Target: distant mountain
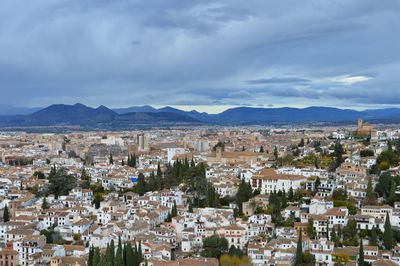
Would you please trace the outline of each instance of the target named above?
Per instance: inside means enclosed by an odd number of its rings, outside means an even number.
[[[0,115],[23,115],[30,114],[42,109],[43,108],[35,107],[31,108],[25,107],[16,107],[4,105],[0,105]]]
[[[145,106],[135,106],[124,108],[117,108],[111,109],[118,114],[123,114],[135,112],[146,112],[148,113],[153,112],[157,112],[157,109],[154,108],[148,105],[143,105]]]
[[[312,121],[329,122],[352,121],[363,115],[360,112],[352,110],[345,110],[327,107],[311,107],[302,109],[298,108],[291,108],[287,107],[281,108],[259,108],[239,107],[235,108],[229,109],[212,117],[210,121],[217,123],[246,124],[259,124],[277,122],[308,122]]]
[[[128,128],[137,125],[170,125],[184,123],[199,123],[199,121],[188,116],[171,113],[161,112],[135,112],[123,114],[119,114],[112,110],[104,106],[100,106],[96,108],[89,107],[78,103],[74,105],[55,104],[28,115],[0,116],[0,127],[27,127],[60,126],[80,126],[86,128]]]
[[[0,127],[25,127],[68,126],[79,126],[83,128],[114,129],[123,129],[132,128],[138,126],[161,126],[197,124],[245,125],[256,124],[290,123],[313,122],[325,122],[329,123],[344,122],[354,122],[360,117],[370,121],[400,122],[400,109],[394,108],[359,111],[326,107],[290,108],[291,107],[277,108],[256,108],[244,107],[232,108],[218,114],[201,113],[196,111],[185,111],[171,107],[166,107],[158,109],[148,106],[123,108],[112,110],[104,106],[100,106],[96,108],[89,107],[82,104],[69,105],[59,104],[55,104],[30,114],[24,115],[14,115],[0,116]],[[129,110],[133,112],[125,113]]]

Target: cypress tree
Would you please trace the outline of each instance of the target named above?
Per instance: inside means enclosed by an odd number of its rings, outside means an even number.
[[[385,230],[383,236],[383,240],[385,249],[390,250],[393,248],[393,234],[390,221],[389,214],[387,213],[385,222],[384,229]]]
[[[368,183],[367,187],[365,200],[367,204],[371,204],[375,202],[376,198],[375,200],[375,194],[373,190],[372,181],[371,176],[368,181]]]
[[[125,166],[125,162],[124,159],[122,159],[121,164],[121,166]]]
[[[93,261],[93,266],[97,266],[100,262],[100,251],[98,247],[97,246],[94,250]]]
[[[143,259],[143,255],[142,250],[141,241],[139,241],[138,250],[138,263],[139,261],[138,265],[139,264],[141,263]]]
[[[160,165],[160,164],[158,161],[157,168],[157,175],[156,173],[157,177],[158,178],[162,178],[162,173]]]
[[[189,201],[188,207],[188,211],[189,213],[193,213],[193,205],[191,201]]]
[[[123,258],[123,262],[125,266],[127,266],[127,247],[126,242],[123,247],[123,256],[122,254]]]
[[[358,261],[358,265],[360,266],[364,266],[365,264],[364,258],[363,243],[361,238],[360,240],[359,255]]]
[[[371,235],[369,243],[369,245],[373,246],[377,246],[377,231],[375,226],[374,226],[371,231]]]
[[[138,252],[136,243],[135,242],[135,247],[133,249],[133,266],[137,266],[138,264],[138,260],[139,262],[138,257]]]
[[[4,222],[8,222],[10,219],[10,214],[8,209],[8,205],[5,205],[3,212],[3,220]]]
[[[114,162],[112,154],[110,152],[109,160],[109,164],[114,164]]]
[[[121,238],[119,236],[117,251],[115,259],[115,261],[114,265],[117,266],[123,266],[123,258]]]
[[[297,245],[296,252],[296,256],[295,265],[301,265],[303,262],[303,257],[302,240],[302,232],[301,228],[300,228],[298,240]]]
[[[171,211],[171,215],[172,217],[176,217],[177,215],[177,208],[176,203],[175,201]]]
[[[48,203],[47,202],[46,197],[44,197],[42,203],[41,207],[44,211],[44,209],[48,209],[49,207]]]
[[[131,243],[128,243],[127,245],[127,249],[126,264],[124,265],[129,266],[134,265],[134,254]]]
[[[89,250],[88,266],[95,266],[93,265],[93,261],[94,251],[93,246],[91,246]]]
[[[393,179],[392,180],[389,193],[388,200],[388,204],[392,206],[393,207],[394,205],[395,200],[396,202],[396,196],[395,192],[396,188],[396,185]]]

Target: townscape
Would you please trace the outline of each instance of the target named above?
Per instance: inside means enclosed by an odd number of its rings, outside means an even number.
[[[51,134],[14,132],[1,132],[0,203],[0,265],[16,266],[39,265],[114,265],[302,265],[398,265],[400,261],[400,174],[399,164],[400,146],[400,130],[392,126],[375,127],[360,120],[357,125],[315,128],[287,127],[206,127],[159,129],[116,132],[75,132]]]

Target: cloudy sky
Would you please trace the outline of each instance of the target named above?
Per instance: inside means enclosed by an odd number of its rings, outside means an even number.
[[[103,104],[113,108],[147,104],[158,106],[172,105],[187,109],[194,108],[214,112],[232,106],[333,106],[360,109],[400,105],[400,0],[335,0],[329,1],[309,0],[237,0],[208,1],[204,0],[1,0],[0,5],[0,104],[16,106],[44,106],[54,103],[82,103],[94,106]]]

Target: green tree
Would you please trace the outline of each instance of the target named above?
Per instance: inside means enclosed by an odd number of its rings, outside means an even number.
[[[171,210],[171,215],[172,217],[176,217],[178,215],[177,210],[176,202],[175,201]]]
[[[238,206],[240,213],[242,213],[242,204],[243,202],[247,202],[249,199],[253,197],[253,193],[251,185],[243,180],[242,180],[239,186],[238,190],[236,194],[236,203]]]
[[[124,266],[123,259],[123,251],[122,247],[121,238],[119,237],[117,250],[116,254],[115,261],[114,265],[117,266]]]
[[[313,225],[313,221],[314,222],[312,218],[310,218],[308,219],[307,230],[307,234],[310,239],[313,239],[315,236],[315,230]]]
[[[218,258],[224,253],[228,251],[228,242],[226,238],[221,238],[215,235],[208,237],[203,240],[203,251],[201,252],[201,256],[205,257],[209,257]]]
[[[101,259],[100,250],[97,246],[94,250],[93,261],[93,265],[95,266],[99,265]]]
[[[371,234],[369,244],[371,246],[377,246],[377,230],[375,226],[374,226],[371,231]]]
[[[375,187],[375,191],[379,194],[380,197],[383,197],[387,199],[389,197],[392,181],[393,178],[389,172],[383,172],[379,177],[378,182]]]
[[[4,209],[3,210],[3,222],[8,222],[10,219],[10,215],[8,207],[8,205],[5,205]]]
[[[68,174],[67,170],[64,168],[60,168],[56,171],[54,166],[54,170],[51,171],[48,178],[49,180],[49,189],[48,193],[53,194],[57,197],[61,195],[68,195],[68,194],[72,189],[76,187],[76,179],[74,175]]]
[[[44,209],[49,209],[49,206],[47,202],[46,197],[44,197],[42,203],[41,207],[44,211]]]
[[[126,266],[134,265],[134,254],[133,249],[131,243],[128,242],[127,247],[127,249],[126,254],[127,252],[126,259]]]
[[[103,201],[103,197],[101,193],[97,192],[96,194],[95,192],[95,196],[93,200],[92,204],[94,204],[96,209],[99,209],[100,207],[101,201]]]
[[[300,143],[299,142],[298,147],[304,147],[305,142],[304,144],[304,138],[301,138]]]
[[[302,231],[300,227],[299,234],[299,235],[297,243],[296,251],[295,266],[303,264],[303,256],[302,239]]]
[[[261,144],[259,151],[260,153],[264,153],[264,148]]]
[[[368,205],[373,204],[377,201],[376,200],[375,194],[373,190],[372,181],[371,176],[368,180],[368,183],[366,192],[365,203]]]
[[[222,150],[223,152],[225,148],[225,144],[224,143],[219,141],[213,148],[214,153],[215,152],[217,147],[220,147]]]
[[[136,187],[136,193],[137,193],[141,196],[142,196],[147,192],[146,189],[146,181],[144,176],[143,173],[139,173],[138,177],[138,181]]]
[[[40,171],[35,171],[33,175],[34,176],[35,176],[39,179],[45,179],[46,178],[44,173]]]
[[[113,165],[114,164],[114,160],[112,155],[110,152],[109,159],[109,164]]]
[[[193,213],[193,206],[192,201],[189,201],[188,207],[188,211],[189,213]]]
[[[396,185],[393,179],[392,180],[389,193],[387,203],[393,207],[397,197],[396,196],[395,192],[396,190]]]
[[[360,245],[359,249],[358,264],[360,266],[364,266],[365,264],[364,258],[363,243],[361,238],[360,240]]]
[[[88,265],[89,266],[94,266],[93,262],[94,256],[94,248],[92,245],[89,250]]]
[[[386,250],[390,250],[393,248],[394,242],[393,237],[393,233],[389,216],[389,215],[387,212],[384,227],[383,242]]]

